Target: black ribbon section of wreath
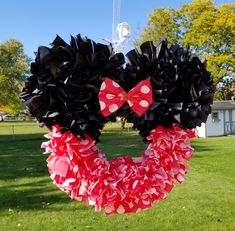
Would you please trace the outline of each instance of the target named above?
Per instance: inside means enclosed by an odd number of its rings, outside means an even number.
[[[191,129],[201,125],[202,122],[206,122],[208,116],[211,111],[211,106],[213,99],[214,87],[212,79],[204,64],[196,57],[191,56],[189,52],[185,50],[178,45],[174,45],[168,48],[166,41],[161,42],[157,47],[151,42],[145,42],[140,47],[140,51],[135,49],[128,52],[126,65],[124,68],[125,59],[123,53],[115,53],[111,45],[106,45],[95,42],[87,38],[83,38],[79,35],[71,38],[70,45],[58,36],[53,40],[51,48],[43,46],[39,47],[35,60],[31,65],[31,71],[32,75],[28,78],[20,97],[31,115],[36,117],[39,122],[44,124],[49,128],[55,124],[59,124],[62,128],[61,132],[68,131],[83,137],[85,133],[98,141],[100,135],[100,131],[108,121],[115,121],[117,116],[126,118],[128,122],[132,122],[139,131],[141,136],[146,137],[152,129],[159,125],[170,127],[173,123],[177,123],[185,129]],[[126,91],[128,91],[138,84],[141,80],[150,79],[153,93],[153,103],[144,114],[140,117],[134,113],[126,103],[114,113],[106,117],[101,114],[98,96],[101,84],[106,76],[115,81]]]

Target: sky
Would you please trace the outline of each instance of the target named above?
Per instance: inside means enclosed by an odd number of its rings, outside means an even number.
[[[68,43],[71,35],[76,35],[80,33],[82,37],[86,36],[97,42],[103,42],[99,37],[104,36],[110,39],[112,34],[113,10],[113,0],[27,0],[0,0],[0,44],[11,38],[15,38],[23,43],[25,53],[32,58],[34,58],[34,53],[39,45],[49,46],[57,34],[63,38]],[[130,41],[136,39],[145,26],[148,19],[148,14],[152,12],[155,8],[162,7],[168,7],[178,9],[185,3],[190,3],[192,0],[170,0],[166,1],[160,0],[121,0],[120,22],[126,22],[130,25],[132,33]],[[234,3],[235,0],[214,0],[217,5],[228,3]]]

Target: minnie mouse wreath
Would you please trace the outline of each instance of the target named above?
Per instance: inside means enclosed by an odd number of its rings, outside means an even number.
[[[124,68],[124,54],[114,52],[111,45],[103,45],[86,38],[82,39],[79,35],[71,38],[70,46],[58,36],[52,43],[52,48],[41,46],[38,50],[35,62],[31,64],[32,75],[27,80],[21,95],[21,99],[31,114],[37,118],[39,122],[45,124],[51,131],[47,136],[50,140],[41,144],[46,153],[50,153],[47,164],[51,177],[56,185],[73,199],[85,202],[94,207],[96,211],[104,210],[106,215],[136,212],[150,207],[154,203],[166,197],[167,193],[171,191],[175,182],[183,182],[188,169],[184,162],[191,158],[193,150],[190,146],[190,138],[194,137],[194,132],[190,130],[206,122],[213,99],[214,88],[210,74],[206,70],[205,66],[197,57],[191,57],[189,53],[178,45],[174,45],[168,48],[165,40],[156,47],[150,42],[143,43],[140,47],[140,51],[132,50],[126,55],[128,60]],[[117,116],[122,117],[133,124],[148,146],[139,158],[133,160],[130,156],[118,157],[108,162],[104,153],[95,144],[99,141],[100,131],[108,121],[115,121]]]

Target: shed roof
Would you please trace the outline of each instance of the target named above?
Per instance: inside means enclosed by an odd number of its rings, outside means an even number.
[[[212,110],[215,109],[213,110],[223,109],[221,110],[231,109],[235,109],[235,101],[231,100],[225,100],[221,101],[214,101],[212,106]]]

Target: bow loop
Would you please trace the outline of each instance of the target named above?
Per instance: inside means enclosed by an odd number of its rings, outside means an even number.
[[[127,102],[131,108],[138,116],[142,116],[145,112],[151,105],[153,100],[152,97],[152,89],[151,84],[149,79],[141,81],[133,88],[128,92],[125,92],[119,84],[109,78],[105,78],[103,83],[102,83],[98,97],[99,97],[99,101],[101,110],[101,113],[105,116],[107,116],[118,110],[125,102]]]

